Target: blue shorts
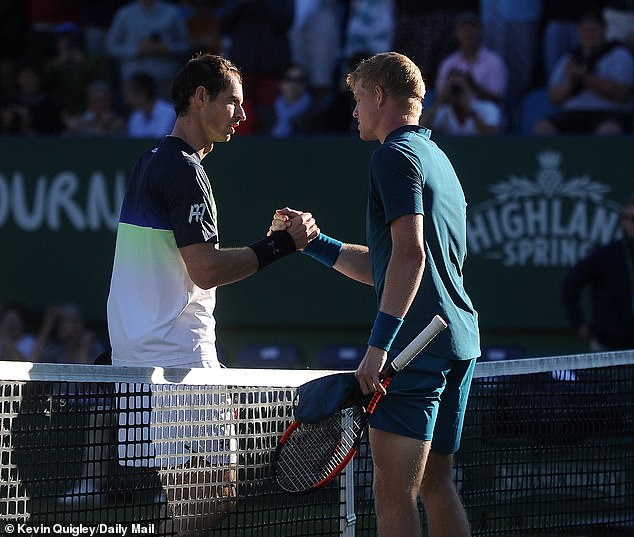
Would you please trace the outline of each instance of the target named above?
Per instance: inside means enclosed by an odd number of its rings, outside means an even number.
[[[380,400],[370,420],[370,426],[376,429],[416,439],[432,442],[431,450],[436,453],[448,454],[456,452],[459,448],[470,386],[477,359],[465,360],[450,360],[422,353],[416,359],[415,369],[407,368],[394,377],[387,390],[387,395]],[[394,356],[390,353],[390,360]]]

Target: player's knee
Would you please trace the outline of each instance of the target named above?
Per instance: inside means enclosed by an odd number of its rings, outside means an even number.
[[[420,490],[421,500],[433,495],[442,494],[454,488],[453,479],[453,457],[450,455],[440,455],[432,453],[429,457],[423,474],[423,478],[421,483]]]
[[[374,477],[373,486],[374,497],[377,504],[387,505],[411,502],[416,502],[418,494],[418,485],[412,480],[397,480],[387,478],[383,478],[375,473]]]

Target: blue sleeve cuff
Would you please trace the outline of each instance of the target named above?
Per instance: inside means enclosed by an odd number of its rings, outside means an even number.
[[[377,314],[368,342],[368,345],[383,349],[389,351],[392,343],[396,336],[400,328],[403,323],[403,319],[394,316],[380,311]]]
[[[335,263],[343,247],[343,243],[324,234],[320,233],[317,238],[308,243],[308,245],[300,252],[313,258],[331,268]]]

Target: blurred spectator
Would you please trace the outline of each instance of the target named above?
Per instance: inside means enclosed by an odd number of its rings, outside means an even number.
[[[0,0],[0,98],[5,97],[10,93],[15,75],[15,66],[18,59],[24,55],[29,32],[29,14],[28,5],[25,1]]]
[[[106,44],[106,38],[107,32],[118,9],[127,4],[130,0],[91,0],[81,2],[81,24],[83,32],[85,50],[90,54],[105,56],[107,55]]]
[[[632,91],[634,87],[634,59],[631,52],[619,42],[608,42],[605,38],[605,22],[598,12],[588,12],[582,16],[578,24],[578,32],[580,45],[564,56],[558,61],[550,77],[549,86],[549,97],[552,104],[562,108],[562,111],[538,121],[533,131],[540,135],[560,133],[574,133],[619,134],[628,130],[631,118],[632,102]]]
[[[562,297],[568,321],[581,339],[588,341],[592,350],[613,350],[634,348],[634,195],[626,201],[622,211],[620,223],[623,235],[621,239],[599,247],[587,257],[579,261],[569,272],[564,280]],[[582,295],[586,289],[590,289],[592,320],[588,321],[582,306]]]
[[[227,38],[227,56],[242,70],[246,114],[248,119],[240,131],[245,134],[265,131],[265,125],[258,125],[258,119],[267,113],[276,98],[281,77],[291,63],[291,52],[288,34],[293,22],[294,14],[294,0],[225,0],[216,13],[220,22],[223,35]]]
[[[169,98],[171,80],[182,63],[183,58],[190,50],[185,23],[178,10],[174,5],[158,0],[135,0],[117,10],[107,33],[106,44],[108,53],[117,63],[121,80],[125,83],[134,73],[141,72],[151,73],[158,85],[158,93],[161,97]]]
[[[86,53],[84,49],[80,27],[76,23],[68,22],[59,25],[56,31],[56,55],[46,62],[43,69],[43,84],[46,89],[62,106],[64,116],[69,115],[74,115],[84,110],[86,106],[86,87],[92,82],[99,79],[108,79],[109,73],[106,64],[101,57]]]
[[[441,61],[435,87],[437,93],[441,92],[451,71],[459,71],[465,73],[469,79],[470,85],[476,98],[483,101],[490,101],[499,105],[503,103],[506,95],[507,85],[507,70],[501,57],[484,46],[482,40],[482,26],[477,14],[467,12],[459,15],[455,20],[454,32],[459,46],[458,50]]]
[[[336,76],[341,44],[340,19],[337,0],[295,0],[295,15],[293,25],[289,33],[293,63],[307,67],[308,75],[312,96],[316,103],[320,103],[330,96]]]
[[[630,0],[613,0],[611,1],[606,1],[603,13],[606,23],[606,39],[620,41],[634,52],[634,3]]]
[[[0,360],[9,361],[27,361],[31,359],[31,355],[35,346],[35,337],[26,332],[27,322],[27,317],[25,308],[19,303],[12,302],[4,304],[0,307]]]
[[[535,86],[537,68],[536,63],[540,51],[539,40],[539,30],[542,0],[481,0],[481,15],[483,26],[483,39],[486,46],[501,57],[508,71],[507,106],[507,115],[513,131],[517,125],[519,118],[520,104],[523,96]]]
[[[157,93],[156,81],[151,75],[144,73],[135,73],[124,84],[124,98],[130,110],[127,126],[127,134],[132,137],[160,138],[171,133],[176,119],[176,115],[173,104],[159,97]]]
[[[453,34],[454,22],[457,15],[463,12],[470,11],[475,12],[479,5],[479,0],[455,0],[451,2],[444,0],[396,0],[396,23],[393,49],[403,53],[412,59],[422,70],[428,90],[434,87],[438,69],[441,60],[449,55],[455,49],[455,40]]]
[[[392,50],[394,39],[395,15],[395,0],[351,0],[344,40],[344,57],[350,57],[359,52],[369,52],[373,54]]]
[[[181,0],[181,11],[184,16],[190,47],[192,53],[203,52],[207,52],[213,54],[222,54],[222,38],[220,30],[220,25],[215,13],[215,9],[220,5],[222,0]]]
[[[273,137],[287,137],[307,130],[305,123],[310,114],[313,101],[312,96],[308,88],[308,76],[306,70],[298,65],[292,65],[284,74],[280,83],[279,95],[275,99],[272,111],[272,127],[270,132]]]
[[[437,133],[451,135],[470,135],[493,134],[498,133],[502,125],[502,116],[499,107],[490,101],[478,100],[472,89],[468,78],[465,74],[458,71],[453,71],[448,74],[445,84],[429,109],[425,110],[421,119],[421,124],[429,127]]]
[[[577,24],[581,16],[589,10],[598,9],[600,2],[596,0],[577,0],[573,2],[561,2],[544,0],[542,9],[543,33],[544,75],[547,79],[561,57],[579,44]]]
[[[38,334],[36,346],[31,357],[32,361],[59,363],[93,364],[96,358],[105,350],[105,346],[97,338],[94,332],[86,328],[85,323],[80,311],[75,305],[66,304],[49,308],[46,312]]]
[[[372,54],[365,52],[360,52],[347,59],[341,71],[339,80],[334,92],[332,98],[328,100],[328,106],[321,110],[319,114],[315,115],[311,118],[311,122],[316,132],[324,132],[348,134],[358,134],[358,123],[352,114],[356,105],[354,97],[347,84],[346,78],[347,74],[354,71],[360,61],[369,58]]]
[[[32,61],[43,63],[55,54],[55,33],[59,25],[65,22],[72,22],[79,24],[81,19],[80,8],[81,0],[18,0],[20,4],[27,1],[29,8],[29,14],[30,30],[28,34],[28,42],[26,56]]]
[[[103,80],[98,80],[91,83],[86,90],[87,109],[81,114],[67,117],[66,122],[66,134],[71,136],[90,137],[102,137],[125,136],[127,132],[126,121],[114,108],[112,91],[109,83]]]
[[[1,128],[2,133],[6,135],[28,136],[39,135],[49,135],[60,134],[64,127],[60,104],[45,91],[42,86],[41,73],[36,65],[29,63],[22,63],[16,68],[16,88],[13,96],[7,98],[0,108]]]

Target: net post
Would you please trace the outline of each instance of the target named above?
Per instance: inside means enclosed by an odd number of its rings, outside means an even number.
[[[340,488],[340,534],[343,537],[355,537],[356,522],[354,488],[354,458],[349,465],[345,468],[340,476],[340,481],[342,485]],[[346,422],[353,419],[350,412],[347,411],[343,413],[342,420],[345,428]]]
[[[356,521],[354,487],[354,459],[352,464],[348,465],[343,471],[341,477],[342,484],[340,495],[341,495],[340,512],[341,517],[340,534],[343,537],[355,537]]]

